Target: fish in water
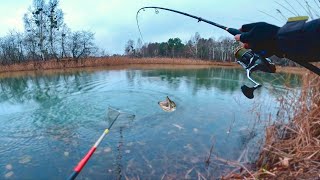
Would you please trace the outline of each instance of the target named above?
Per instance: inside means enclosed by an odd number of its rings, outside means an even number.
[[[176,110],[176,105],[174,101],[172,101],[167,95],[166,100],[158,102],[158,103],[163,110],[167,112],[172,112]]]

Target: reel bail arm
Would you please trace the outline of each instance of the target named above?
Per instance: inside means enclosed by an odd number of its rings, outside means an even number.
[[[235,53],[235,57],[237,58],[237,62],[245,69],[246,69],[246,75],[249,80],[254,83],[254,87],[249,87],[245,85],[241,86],[241,89],[243,93],[247,98],[252,99],[254,98],[254,90],[258,89],[258,88],[262,87],[262,85],[258,83],[250,76],[252,72],[259,70],[260,71],[271,73],[275,73],[276,69],[274,64],[273,64],[269,58],[264,58],[254,53],[250,50],[243,48],[238,48]]]

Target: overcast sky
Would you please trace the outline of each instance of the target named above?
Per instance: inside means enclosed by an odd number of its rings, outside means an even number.
[[[275,9],[280,9],[286,17],[294,16],[290,11],[296,14],[295,10],[301,15],[305,15],[304,10],[297,2],[303,2],[299,0],[278,0],[282,7],[274,1],[266,0],[172,0],[88,0],[60,0],[60,8],[63,10],[65,23],[74,31],[79,30],[88,30],[94,32],[96,44],[110,54],[116,53],[121,54],[124,52],[124,46],[129,39],[136,40],[140,37],[136,22],[136,13],[138,9],[144,6],[158,6],[170,8],[186,12],[210,20],[228,27],[232,27],[239,28],[243,24],[259,21],[263,21],[281,26],[286,22],[279,13]],[[193,19],[169,12],[161,11],[157,14],[151,9],[139,13],[139,22],[144,42],[162,42],[174,37],[179,37],[184,42],[188,40],[198,31],[202,37],[208,38],[212,37],[217,39],[222,36],[232,36],[224,31],[210,25],[203,23],[199,23]],[[24,14],[32,4],[32,0],[0,0],[1,4],[0,9],[0,36],[4,36],[11,30],[24,31],[24,27],[22,18]],[[318,8],[314,0],[309,0],[311,7]]]

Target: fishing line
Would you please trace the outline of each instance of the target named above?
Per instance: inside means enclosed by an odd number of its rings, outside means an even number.
[[[275,1],[275,3],[279,5],[286,10],[291,13],[295,16],[299,16],[299,14],[296,14],[292,11],[283,5]]]
[[[225,26],[219,24],[205,19],[200,17],[183,12],[167,8],[152,6],[148,6],[150,7],[143,7],[138,10],[136,14],[136,20],[139,32],[142,39],[143,39],[141,31],[138,20],[138,15],[141,10],[150,9],[155,9],[155,13],[157,14],[159,13],[159,9],[176,13],[193,18],[197,20],[199,21],[197,22],[201,22],[201,21],[212,25],[222,29],[229,32],[229,33],[233,35],[240,34],[241,34],[241,31],[237,29],[233,28],[229,28]]]
[[[259,12],[260,12],[268,16],[269,16],[274,19],[281,23],[282,23],[284,22],[275,17],[263,11],[259,10]],[[285,22],[287,20],[285,17]]]

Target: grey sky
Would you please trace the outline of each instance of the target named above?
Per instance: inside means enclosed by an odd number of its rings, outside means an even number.
[[[126,42],[130,39],[136,40],[140,37],[136,23],[136,13],[138,9],[144,6],[158,6],[170,8],[186,12],[215,22],[230,27],[239,28],[242,24],[260,21],[268,22],[280,26],[284,24],[285,20],[277,13],[276,9],[280,9],[286,17],[294,16],[295,10],[301,15],[306,15],[305,10],[296,2],[300,0],[278,0],[279,3],[285,6],[288,10],[282,7],[274,1],[266,0],[185,0],[160,0],[156,1],[146,0],[92,0],[88,1],[76,0],[60,0],[60,7],[63,11],[66,24],[74,31],[79,30],[89,30],[95,33],[95,40],[98,46],[110,54],[116,53],[123,54]],[[157,14],[150,9],[139,13],[139,22],[143,37],[144,42],[159,42],[166,41],[172,37],[179,37],[184,42],[191,38],[198,31],[202,37],[208,38],[211,37],[218,38],[222,36],[231,36],[222,30],[204,23],[198,23],[193,19],[169,12],[161,11]],[[1,0],[0,13],[0,36],[4,36],[11,30],[24,31],[22,18],[24,13],[27,12],[29,6],[32,5],[32,0]],[[313,0],[309,0],[311,7],[318,8]],[[264,14],[263,12],[267,13],[279,19],[277,20],[268,15]]]

